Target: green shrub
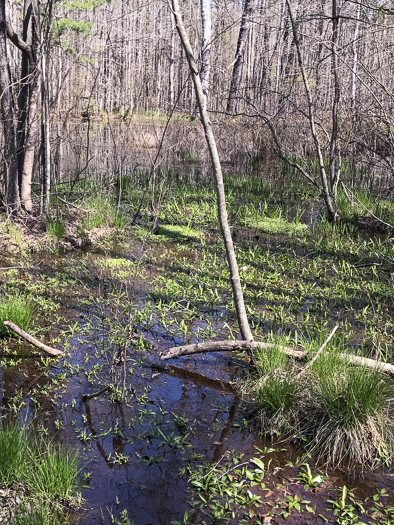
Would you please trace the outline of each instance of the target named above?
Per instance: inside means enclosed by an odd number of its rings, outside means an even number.
[[[6,321],[11,321],[27,332],[30,328],[34,309],[34,305],[31,300],[21,295],[16,295],[5,298],[0,298],[0,337],[13,334],[3,323]]]

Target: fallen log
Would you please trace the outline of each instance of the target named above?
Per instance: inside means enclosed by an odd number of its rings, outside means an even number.
[[[40,350],[50,355],[54,356],[58,356],[62,355],[62,351],[55,349],[44,344],[29,334],[28,334],[23,330],[12,322],[10,321],[4,321],[4,325],[9,328],[23,339],[31,344]]]
[[[307,352],[300,350],[296,350],[290,347],[279,346],[272,343],[240,341],[228,341],[213,341],[193,344],[170,348],[166,354],[161,356],[161,360],[167,360],[183,356],[193,355],[199,353],[222,351],[247,351],[257,349],[272,350],[275,346],[291,357],[302,359],[307,355]],[[394,375],[394,365],[387,363],[374,360],[369,358],[348,354],[342,353],[338,355],[340,359],[345,360],[353,364],[373,369],[378,369],[386,373]]]
[[[160,360],[166,360],[186,355],[191,355],[201,353],[219,351],[240,351],[244,350],[247,351],[257,349],[265,349],[270,350],[278,345],[271,343],[256,342],[256,341],[251,342],[238,340],[232,341],[228,340],[226,341],[213,341],[175,347],[171,348],[166,355],[162,356]],[[282,351],[291,357],[300,358],[305,357],[306,352],[293,349],[293,348],[282,346],[278,346]]]

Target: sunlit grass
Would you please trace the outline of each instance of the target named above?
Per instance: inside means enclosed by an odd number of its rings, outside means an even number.
[[[31,325],[34,309],[34,305],[32,301],[21,295],[16,295],[7,297],[0,296],[0,337],[13,334],[4,324],[4,321],[10,321],[26,331],[28,331]]]

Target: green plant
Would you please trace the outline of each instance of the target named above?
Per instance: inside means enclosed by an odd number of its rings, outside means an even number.
[[[30,328],[34,309],[34,303],[29,299],[22,295],[14,295],[6,298],[0,298],[0,337],[15,334],[4,325],[4,321],[11,321],[27,332]]]
[[[309,446],[312,451],[327,458],[334,464],[339,464],[345,460],[351,463],[365,463],[374,464],[384,451],[386,460],[393,457],[393,437],[391,429],[391,404],[393,397],[393,387],[378,369],[371,369],[361,366],[355,366],[340,357],[336,351],[332,350],[319,357],[312,367],[315,376],[311,379],[311,393],[306,411],[308,415],[304,430],[311,440]]]
[[[0,426],[0,485],[7,485],[12,482],[19,482],[23,479],[25,472],[29,469],[30,458],[29,449],[26,437],[26,430],[20,427],[14,422],[6,424],[3,421]]]
[[[292,414],[297,408],[297,402],[299,391],[299,386],[296,380],[294,370],[294,366],[291,360],[281,349],[279,343],[272,349],[268,352],[264,350],[258,350],[254,353],[253,358],[258,375],[251,382],[249,386],[255,398],[257,407],[257,416],[260,423],[260,427],[262,431],[281,432],[290,430],[292,423]]]
[[[46,229],[47,233],[59,239],[63,238],[65,233],[65,225],[59,217],[54,218],[49,216],[47,216],[46,221]]]
[[[70,501],[77,497],[78,457],[76,453],[66,449],[55,446],[45,444],[36,446],[31,452],[30,458],[33,466],[35,467],[29,470],[28,482],[31,492],[51,501]]]
[[[328,500],[328,502],[332,504],[332,511],[336,519],[337,525],[365,525],[364,522],[360,522],[357,512],[357,506],[359,511],[363,513],[365,512],[363,507],[356,500],[353,494],[349,492],[346,486],[343,486],[338,500]],[[350,500],[350,503],[347,503],[348,496]]]
[[[304,463],[301,467],[299,474],[296,479],[305,485],[305,489],[307,490],[311,487],[317,487],[324,482],[324,478],[321,474],[313,475],[312,474],[310,467],[308,463]]]

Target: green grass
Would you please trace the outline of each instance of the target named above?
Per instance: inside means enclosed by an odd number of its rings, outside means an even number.
[[[82,227],[87,230],[91,230],[94,228],[100,228],[106,226],[113,227],[113,226],[119,229],[123,229],[126,227],[128,219],[126,214],[122,211],[117,212],[114,202],[111,198],[100,195],[89,200],[86,206],[88,212],[84,217],[82,223]]]
[[[258,208],[254,208],[250,206],[244,207],[239,210],[239,220],[242,225],[268,234],[275,235],[283,234],[288,235],[305,235],[308,231],[308,226],[297,221],[298,222],[289,222],[283,217],[283,213],[281,209],[277,207],[269,210],[267,203],[265,201],[264,203],[260,203]]]
[[[76,483],[78,475],[78,457],[75,453],[63,448],[52,445],[37,448],[31,458],[36,468],[31,469],[28,479],[28,483],[32,492],[36,495],[50,500],[71,501],[75,495]]]
[[[375,467],[382,463],[392,464],[394,457],[394,428],[393,415],[394,387],[381,371],[353,364],[339,356],[346,353],[342,343],[335,342],[330,344],[306,372],[299,376],[299,366],[277,347],[268,351],[258,350],[254,356],[257,374],[247,384],[246,388],[251,391],[254,402],[253,413],[262,433],[285,433],[301,439],[309,452],[332,466],[347,465],[365,465]],[[309,358],[313,356],[310,350],[319,348],[320,342],[316,340],[305,345],[309,348]]]
[[[48,216],[46,219],[46,230],[48,234],[58,238],[59,239],[63,238],[65,233],[65,224],[58,218],[52,218]]]
[[[22,502],[13,522],[15,525],[27,523],[32,524],[60,523],[55,518],[51,522],[51,510],[61,509],[62,505],[69,503],[77,503],[80,499],[80,489],[78,479],[78,457],[76,453],[50,443],[44,443],[33,437],[25,427],[21,427],[15,422],[6,423],[0,422],[0,487],[6,488],[11,485],[18,484],[21,488],[21,496]]]
[[[65,521],[65,517],[59,518],[45,502],[40,501],[37,503],[28,505],[24,504],[20,505],[15,513],[14,517],[10,519],[9,525],[62,525],[65,523],[70,523],[69,521]]]
[[[34,305],[32,301],[21,295],[15,295],[5,298],[0,298],[0,337],[13,334],[3,323],[6,321],[11,321],[27,332],[31,326],[34,309]]]
[[[29,450],[26,439],[26,431],[14,423],[6,425],[0,423],[0,486],[6,486],[13,482],[20,482],[29,468],[30,456]]]
[[[268,431],[272,433],[279,433],[288,432],[292,427],[292,418],[298,402],[299,394],[299,386],[295,378],[294,365],[292,361],[285,353],[281,351],[278,343],[272,350],[264,350],[260,349],[256,351],[253,356],[253,360],[256,365],[257,373],[257,377],[252,382],[250,386],[258,406],[257,413],[258,424],[263,431]]]
[[[363,366],[356,366],[347,361],[339,358],[337,349],[332,349],[321,356],[312,367],[308,385],[309,394],[306,402],[308,417],[303,426],[304,433],[310,438],[309,448],[313,453],[326,458],[332,465],[338,465],[345,461],[351,464],[366,464],[373,465],[378,459],[390,460],[394,458],[393,412],[394,388],[387,378],[378,370],[369,369]]]

